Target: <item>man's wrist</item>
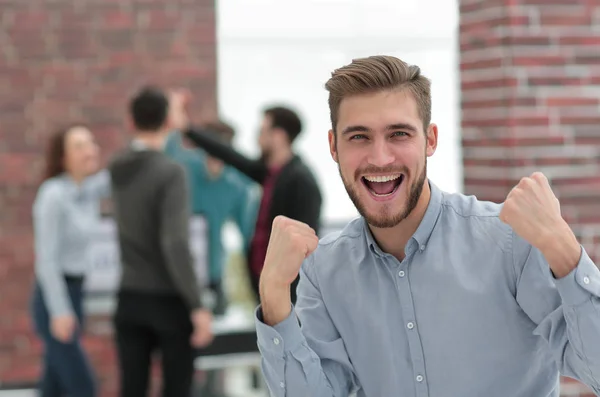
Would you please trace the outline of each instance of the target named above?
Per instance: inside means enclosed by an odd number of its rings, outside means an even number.
[[[566,222],[563,222],[555,228],[548,232],[548,237],[544,239],[544,243],[539,248],[548,263],[555,278],[563,278],[576,268],[581,257],[581,246],[574,234]]]
[[[291,299],[290,295],[291,287],[290,285],[280,284],[261,280],[259,287],[263,318],[263,322],[269,326],[273,326],[281,322],[287,318],[291,311]]]

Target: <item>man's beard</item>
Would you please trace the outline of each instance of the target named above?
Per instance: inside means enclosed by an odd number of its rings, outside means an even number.
[[[384,208],[378,214],[374,215],[368,214],[366,208],[360,200],[358,193],[354,188],[344,177],[338,163],[338,169],[346,190],[351,200],[357,209],[360,215],[372,226],[378,228],[390,228],[396,226],[401,222],[408,217],[410,213],[414,210],[418,203],[425,183],[427,179],[427,159],[425,159],[425,164],[419,176],[408,188],[408,200],[403,211],[396,213],[392,212],[396,209],[391,208],[391,204],[382,204]],[[396,170],[386,170],[380,173],[390,173]],[[355,177],[356,183],[363,183],[360,179]],[[403,170],[397,172],[403,172],[406,180],[407,173]],[[371,170],[372,174],[378,171]],[[364,172],[361,169],[360,173]]]

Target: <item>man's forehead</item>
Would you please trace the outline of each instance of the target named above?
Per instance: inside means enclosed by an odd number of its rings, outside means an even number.
[[[417,104],[412,95],[404,90],[396,90],[350,96],[343,99],[338,110],[338,122],[337,129],[343,129],[350,125],[364,125],[374,129],[381,128],[393,124],[399,124],[403,123],[418,126],[421,124]]]

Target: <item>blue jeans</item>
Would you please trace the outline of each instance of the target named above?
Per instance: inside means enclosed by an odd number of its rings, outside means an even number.
[[[40,397],[60,397],[64,396],[75,397],[96,397],[94,377],[89,363],[80,343],[81,329],[83,322],[83,285],[82,281],[67,279],[67,285],[69,294],[79,325],[71,342],[65,343],[58,341],[52,336],[50,328],[50,318],[40,287],[36,283],[32,303],[32,312],[35,330],[44,343],[44,368],[42,378],[40,382]]]

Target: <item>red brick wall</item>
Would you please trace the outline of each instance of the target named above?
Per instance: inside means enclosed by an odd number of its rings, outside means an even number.
[[[33,260],[30,210],[43,162],[42,155],[46,136],[56,125],[74,120],[83,120],[92,126],[106,158],[127,139],[126,120],[126,101],[131,93],[145,83],[154,83],[164,86],[185,86],[191,88],[196,97],[196,113],[214,114],[216,107],[216,82],[214,1],[205,0],[181,0],[176,2],[156,0],[64,0],[42,1],[0,0],[0,7],[0,121],[0,322],[0,382],[34,381],[39,371],[40,345],[32,333],[28,310],[28,304],[33,276]],[[102,396],[109,395],[114,388],[115,368],[111,339],[92,335],[85,341],[102,384]]]
[[[460,0],[460,70],[462,97],[462,136],[465,192],[487,199],[501,201],[520,178],[538,170],[545,172],[561,202],[563,214],[594,259],[600,260],[600,71],[600,36],[596,33],[600,25],[600,5],[597,1],[549,0]],[[579,386],[570,384],[565,389]]]

